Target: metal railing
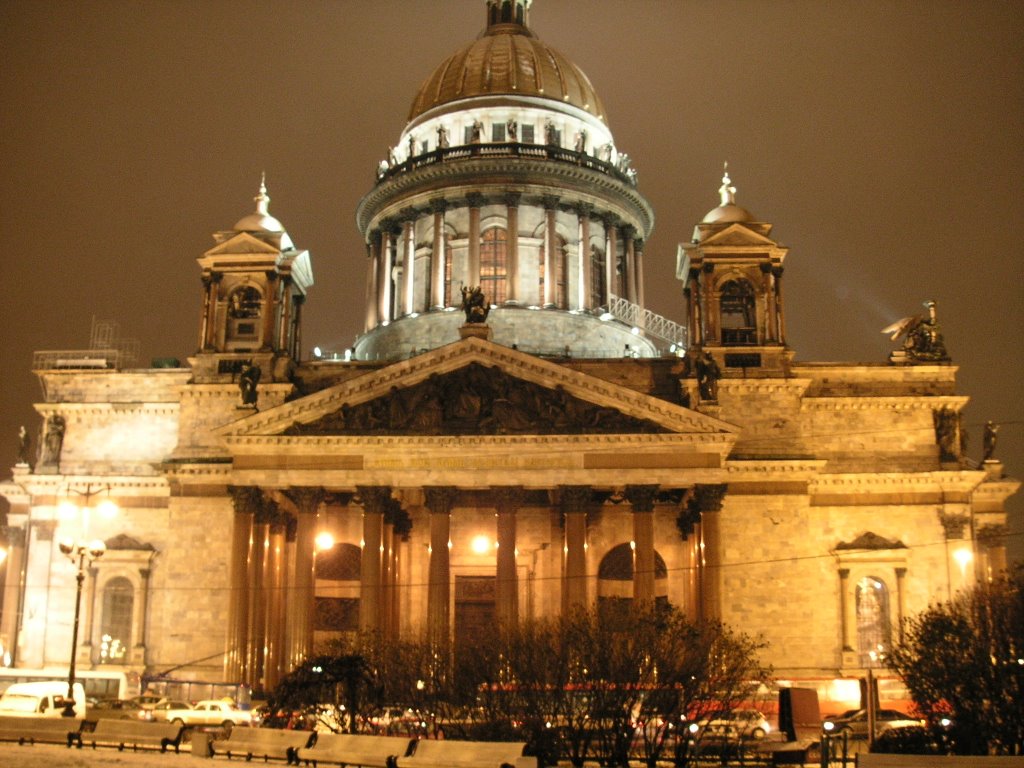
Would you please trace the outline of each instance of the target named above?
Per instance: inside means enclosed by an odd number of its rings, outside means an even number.
[[[119,369],[121,355],[120,351],[115,349],[89,349],[87,350],[52,350],[34,351],[33,356],[32,370],[91,369]]]
[[[687,339],[687,330],[685,326],[668,319],[618,296],[610,295],[608,310],[613,317],[627,324],[641,329],[648,337],[654,337],[670,344],[685,346]]]

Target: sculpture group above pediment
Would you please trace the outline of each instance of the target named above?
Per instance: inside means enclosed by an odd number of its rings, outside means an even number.
[[[295,423],[285,431],[286,435],[468,435],[561,434],[621,434],[667,432],[666,428],[650,420],[633,417],[615,409],[596,405],[573,396],[560,386],[549,388],[508,375],[503,370],[474,362],[455,371],[432,375],[420,383],[407,387],[394,386],[387,395],[357,404],[344,403],[339,410],[306,424]]]

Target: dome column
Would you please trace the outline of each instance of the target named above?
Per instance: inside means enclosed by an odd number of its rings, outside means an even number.
[[[623,227],[623,239],[626,286],[626,297],[629,302],[635,304],[637,303],[637,293],[635,267],[634,236],[635,232],[635,228],[628,225]]]
[[[375,231],[370,234],[370,241],[367,245],[367,253],[370,264],[367,272],[366,295],[366,306],[365,331],[371,330],[378,325],[379,319],[377,289],[380,271],[379,232]]]
[[[593,205],[586,203],[580,203],[575,207],[578,218],[578,285],[576,308],[589,309],[593,308],[593,293],[592,289],[593,277],[593,261],[590,246],[590,224]]]
[[[554,256],[555,246],[557,241],[556,216],[559,199],[555,196],[545,195],[542,200],[545,211],[544,262],[544,287],[542,301],[543,307],[551,307],[555,305],[557,282],[556,268]]]
[[[431,200],[430,206],[433,217],[433,246],[431,262],[430,309],[444,309],[445,303],[446,251],[444,234],[446,201],[442,199]]]
[[[383,222],[380,231],[380,245],[378,261],[377,280],[378,324],[390,321],[392,317],[392,282],[393,252],[392,248],[394,229],[392,221]]]
[[[484,203],[484,197],[478,193],[471,193],[466,196],[469,207],[468,258],[467,280],[470,286],[474,287],[480,285],[480,262],[481,208]]]
[[[505,199],[507,207],[507,238],[506,242],[507,254],[507,296],[506,303],[513,304],[519,304],[520,277],[521,273],[519,259],[519,226],[518,222],[519,204],[522,197],[521,193],[514,192],[506,194]]]
[[[450,513],[455,499],[456,489],[448,486],[424,487],[425,502],[429,512],[429,566],[427,608],[427,624],[428,640],[433,647],[446,645],[450,638]]]
[[[634,266],[636,286],[637,303],[641,308],[645,307],[644,274],[643,266],[644,246],[644,240],[641,238],[636,238],[633,243],[634,249]]]
[[[415,244],[414,225],[415,215],[411,213],[402,223],[402,235],[404,247],[402,279],[403,283],[403,314],[409,315],[415,312],[414,300],[415,294]]]
[[[620,296],[621,292],[617,279],[618,255],[617,226],[617,219],[610,215],[605,218],[606,244],[606,289],[609,303],[611,295]]]

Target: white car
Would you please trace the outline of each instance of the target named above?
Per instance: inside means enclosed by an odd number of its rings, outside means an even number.
[[[204,700],[198,702],[193,708],[170,709],[165,712],[166,721],[173,723],[179,723],[186,726],[220,726],[229,732],[233,726],[250,726],[252,722],[251,712],[240,709],[228,702],[221,700]]]

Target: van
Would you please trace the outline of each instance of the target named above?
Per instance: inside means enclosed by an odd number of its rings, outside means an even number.
[[[30,716],[61,717],[65,708],[68,683],[61,681],[39,681],[11,684],[0,697],[0,716]],[[75,683],[73,687],[75,715],[78,719],[84,717],[86,709],[86,702],[84,689],[81,683]]]

